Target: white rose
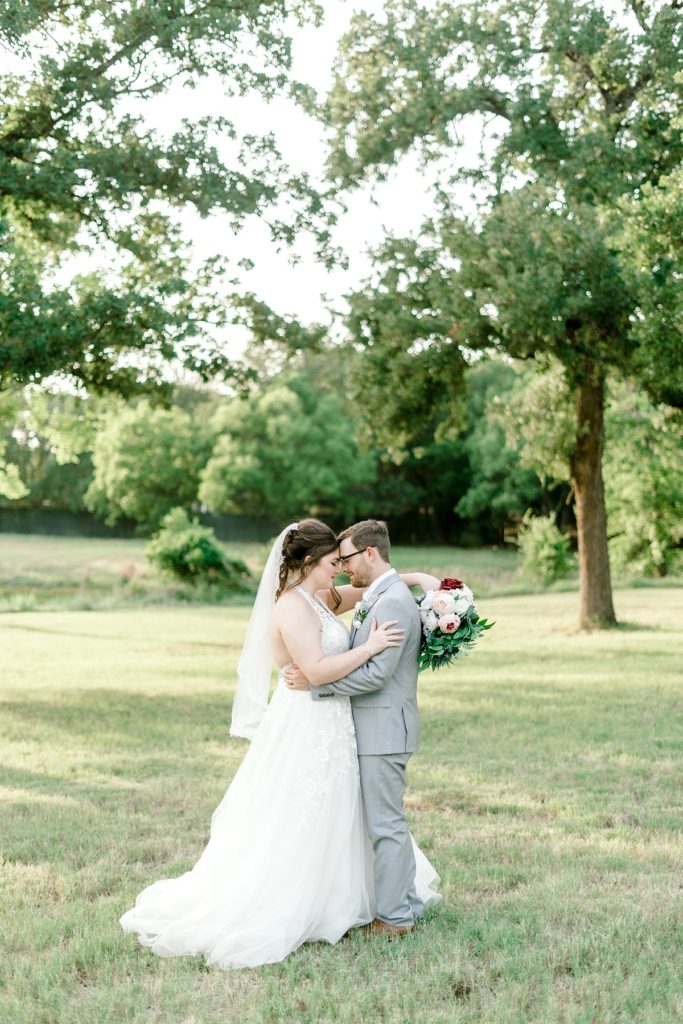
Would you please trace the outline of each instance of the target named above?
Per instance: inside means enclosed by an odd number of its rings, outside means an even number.
[[[438,591],[434,596],[432,604],[433,609],[439,617],[447,614],[451,614],[457,610],[455,601],[451,593],[446,591]]]
[[[465,597],[460,597],[455,602],[454,611],[457,615],[461,616],[467,611],[470,606],[470,601]]]
[[[472,590],[467,586],[463,586],[461,594],[468,599],[470,605],[474,603],[474,598]]]
[[[437,628],[439,619],[433,610],[429,610],[423,618],[423,623],[426,629],[432,632]]]

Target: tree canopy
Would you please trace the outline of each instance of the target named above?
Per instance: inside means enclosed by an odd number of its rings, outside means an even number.
[[[157,528],[162,518],[178,505],[190,510],[196,498],[200,473],[210,454],[213,437],[205,416],[193,415],[178,408],[168,409],[151,407],[148,401],[144,399],[107,417],[98,431],[93,446],[94,475],[85,497],[86,506],[112,523],[123,517],[136,521],[144,531],[150,532]]]
[[[302,515],[304,511],[325,517],[331,515],[338,521],[351,521],[367,508],[369,490],[375,479],[375,458],[372,452],[362,450],[356,440],[354,421],[332,389],[317,387],[312,375],[301,373],[286,376],[260,393],[232,402],[216,411],[213,421],[215,447],[202,475],[198,498],[214,511],[269,517],[277,521]]]
[[[200,270],[191,270],[176,214],[190,208],[204,216],[223,210],[236,230],[250,214],[267,217],[274,237],[287,242],[305,222],[324,249],[328,233],[319,198],[305,174],[294,175],[284,164],[272,135],[240,134],[228,116],[202,116],[182,120],[170,136],[152,128],[144,104],[180,85],[193,88],[202,80],[212,81],[229,111],[230,100],[253,90],[268,98],[279,90],[300,96],[303,89],[290,79],[291,47],[288,18],[317,19],[321,13],[313,0],[238,0],[234,3],[127,0],[114,4],[101,0],[27,0],[0,8],[0,47],[8,57],[0,80],[0,390],[63,373],[90,387],[129,393],[147,382],[163,381],[162,363],[175,358],[207,377],[228,367],[218,333],[232,319],[215,281],[224,264],[217,258]],[[80,255],[77,273],[71,258]]]
[[[432,389],[458,382],[468,350],[502,351],[519,358],[556,357],[575,396],[575,426],[569,461],[577,511],[584,625],[613,622],[601,464],[606,373],[610,366],[635,377],[655,400],[683,406],[683,350],[679,320],[664,309],[670,292],[681,286],[676,262],[667,257],[668,230],[661,217],[659,237],[646,232],[642,203],[678,207],[670,190],[683,160],[680,108],[683,97],[683,19],[678,3],[605,5],[596,0],[559,0],[421,5],[413,0],[389,0],[384,18],[358,14],[341,46],[334,84],[322,113],[330,132],[329,176],[338,186],[350,188],[367,179],[382,178],[407,151],[417,149],[437,191],[437,215],[425,224],[420,239],[389,239],[376,253],[375,278],[352,297],[349,322],[354,340],[366,346],[368,363],[393,405],[413,402],[417,389],[389,387],[389,369],[413,361],[419,380],[430,379]],[[464,166],[458,149],[472,126],[482,133],[481,151],[475,167]],[[474,187],[476,212],[461,209],[458,189],[466,181]]]

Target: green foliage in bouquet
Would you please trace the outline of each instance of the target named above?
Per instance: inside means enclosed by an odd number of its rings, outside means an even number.
[[[145,552],[147,560],[163,573],[177,580],[194,584],[203,583],[215,584],[228,591],[242,591],[250,577],[249,570],[243,561],[228,557],[221,548],[212,529],[201,525],[197,519],[191,520],[182,508],[175,508],[163,518],[160,531],[149,541]]]
[[[421,646],[418,658],[418,669],[421,673],[426,669],[436,670],[449,665],[455,660],[468,655],[484,632],[493,627],[494,623],[478,616],[476,612],[471,610],[462,617],[459,628],[451,633],[444,633],[439,627],[426,634],[423,628]]]

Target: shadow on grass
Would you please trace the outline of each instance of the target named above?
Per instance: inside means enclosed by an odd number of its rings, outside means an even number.
[[[0,785],[11,790],[17,789],[16,803],[21,804],[30,800],[30,796],[21,791],[48,797],[61,797],[67,800],[89,801],[96,804],[114,792],[121,792],[122,787],[113,780],[109,782],[101,781],[82,781],[64,776],[3,767],[0,771]],[[132,782],[130,789],[135,788]]]
[[[58,628],[52,628],[44,626],[36,626],[23,623],[13,622],[3,623],[3,628],[34,633],[73,637],[83,637],[93,639],[101,639],[110,642],[114,642],[117,640],[128,645],[130,644],[130,637],[125,635],[118,637],[110,633],[102,633],[78,631],[71,631],[62,627]]]
[[[151,758],[187,758],[195,749],[198,753],[206,743],[220,743],[230,757],[243,755],[247,745],[227,739],[230,713],[229,696],[218,692],[146,696],[134,691],[89,688],[19,699],[8,699],[1,702],[4,735],[9,742],[18,739],[69,751],[87,749],[94,758],[104,754],[115,764],[117,754],[137,753]],[[596,736],[608,728],[611,744],[623,741],[630,748],[637,746],[631,733],[634,726],[642,733],[642,713],[649,708],[647,690],[634,694],[628,680],[621,689],[627,705],[611,690],[594,687],[594,680],[586,683],[594,688],[577,696],[575,689],[532,683],[520,694],[518,682],[501,683],[495,701],[475,683],[436,689],[424,699],[421,710],[423,745],[432,752],[449,751],[459,734],[495,730],[495,746],[511,744],[519,755],[524,725],[524,747],[542,742],[544,751],[550,738],[563,738],[571,726],[574,755],[587,746],[595,750]],[[566,753],[564,743],[558,745],[558,755]],[[648,660],[658,652],[648,652]]]
[[[198,731],[203,739],[215,734],[216,738],[225,736],[229,717],[229,706],[224,695],[163,695],[148,697],[129,691],[90,688],[78,691],[58,691],[53,697],[2,701],[3,719],[25,724],[23,735],[30,739],[30,725],[45,727],[50,733],[61,732],[86,740],[89,748],[96,750],[128,749],[143,744],[150,751],[160,749],[160,743],[166,736],[169,749],[184,735],[195,742]],[[179,747],[187,747],[183,741]]]
[[[131,639],[126,633],[119,636],[113,633],[104,633],[68,630],[63,627],[53,628],[16,622],[6,622],[0,627],[11,630],[67,637],[78,637],[92,639],[100,639],[112,643],[118,642],[130,647]],[[203,648],[216,649],[225,653],[236,645],[228,642],[194,640],[165,641],[164,648],[173,650],[179,644],[185,649]]]
[[[659,623],[644,623],[637,621],[618,619],[616,623],[611,628],[612,631],[623,632],[650,632],[655,633],[672,631],[674,627],[670,625]],[[651,652],[647,652],[649,657]]]
[[[54,800],[31,800],[29,796],[18,797],[14,804],[6,804],[3,813],[2,856],[6,863],[20,863],[34,867],[40,864],[51,864],[76,870],[98,870],[98,864],[116,860],[131,864],[171,865],[179,858],[185,863],[190,849],[190,866],[208,840],[211,812],[217,803],[206,798],[199,800],[196,808],[187,810],[170,801],[167,807],[149,793],[132,802],[129,794],[104,793],[104,787],[78,786],[78,800],[64,800],[65,792],[50,794]],[[73,792],[75,788],[64,784],[61,789]]]
[[[155,756],[152,763],[123,759],[120,768],[90,762],[79,766],[80,777],[6,768],[0,772],[0,786],[9,790],[3,800],[2,856],[5,860],[34,866],[43,863],[64,865],[80,870],[110,859],[113,850],[120,850],[126,862],[161,865],[173,862],[189,840],[194,860],[208,839],[211,815],[231,781],[231,773],[212,772],[205,761],[191,767],[177,756],[164,758]],[[192,791],[192,802],[188,804],[188,791]]]

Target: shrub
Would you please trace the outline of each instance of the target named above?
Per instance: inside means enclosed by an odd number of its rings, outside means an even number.
[[[174,508],[162,519],[161,528],[151,539],[147,545],[145,555],[149,562],[164,574],[180,581],[194,583],[211,583],[232,591],[243,590],[250,577],[249,570],[243,561],[227,556],[218,542],[213,529],[201,525],[197,519],[191,520],[182,508]]]
[[[552,515],[545,517],[534,517],[527,511],[522,521],[522,526],[516,541],[523,554],[523,573],[545,586],[555,581],[570,575],[574,568],[575,562],[571,549],[569,537],[559,530]]]

